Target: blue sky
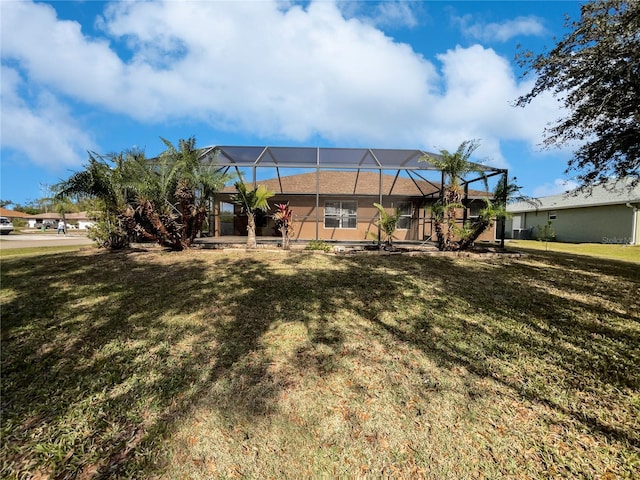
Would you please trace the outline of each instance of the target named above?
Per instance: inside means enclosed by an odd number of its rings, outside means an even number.
[[[138,146],[154,157],[164,149],[160,136],[174,142],[195,135],[199,147],[214,145],[287,145],[455,150],[463,140],[478,139],[481,145],[473,160],[508,169],[528,195],[541,196],[562,192],[576,185],[564,173],[572,148],[544,151],[540,147],[544,127],[565,115],[560,103],[550,95],[542,95],[524,109],[511,106],[516,97],[529,91],[534,78],[524,78],[514,61],[518,44],[539,53],[565,34],[564,15],[579,18],[579,1],[418,1],[408,2],[330,1],[296,2],[261,0],[251,1],[185,1],[117,2],[71,1],[38,2],[9,0],[0,2],[1,42],[1,199],[23,204],[46,195],[46,186],[64,179],[87,163],[87,150],[107,154]]]

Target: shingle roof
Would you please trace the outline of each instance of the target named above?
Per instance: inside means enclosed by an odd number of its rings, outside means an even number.
[[[379,172],[367,171],[337,171],[325,170],[319,172],[319,193],[325,195],[379,195],[380,177]],[[392,195],[396,196],[419,197],[432,195],[438,198],[440,186],[437,182],[429,182],[419,179],[414,179],[394,175],[382,174],[382,194],[386,196]],[[315,195],[317,183],[316,172],[306,173],[265,180],[256,181],[258,185],[263,185],[278,194],[311,194]],[[469,189],[469,197],[485,197],[491,195],[486,192]],[[235,187],[227,186],[223,191],[229,193],[235,192]]]
[[[13,218],[26,218],[30,215],[23,212],[15,211],[1,207],[0,208],[0,216],[8,217]]]
[[[89,217],[86,211],[82,212],[74,213],[66,213],[64,217],[68,220],[85,220],[89,219]]]
[[[61,218],[60,214],[56,212],[48,212],[46,213],[40,213],[32,215],[28,215],[26,218],[44,219],[48,219],[57,220]]]
[[[539,197],[537,205],[526,202],[520,202],[509,205],[506,210],[513,213],[541,210],[556,210],[583,207],[613,205],[630,203],[635,204],[640,203],[640,183],[631,188],[631,179],[624,179],[619,181],[599,185],[592,188],[591,192],[587,192],[575,193],[569,192],[562,194],[544,197]]]
[[[43,219],[49,219],[58,220],[62,218],[62,214],[55,212],[50,212],[46,213],[42,213],[31,215],[23,214],[26,215],[22,218]],[[69,220],[83,220],[89,218],[86,211],[85,212],[73,213],[65,213],[65,218]]]

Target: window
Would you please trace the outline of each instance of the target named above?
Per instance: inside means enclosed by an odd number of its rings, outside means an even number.
[[[267,227],[268,223],[268,217],[265,213],[261,211],[257,211],[254,218],[256,227],[261,228]]]
[[[549,220],[555,220],[557,217],[557,215],[555,211],[551,211],[549,214]]]
[[[397,223],[397,229],[410,229],[412,220],[412,204],[409,202],[400,202],[397,207],[400,212],[400,217]]]
[[[325,203],[324,228],[354,229],[357,228],[357,202],[353,201],[333,201]]]
[[[480,215],[481,210],[484,208],[484,205],[477,203],[472,203],[469,207],[469,218],[474,219],[474,218],[478,218]]]
[[[234,205],[230,203],[220,202],[220,235],[234,235]]]

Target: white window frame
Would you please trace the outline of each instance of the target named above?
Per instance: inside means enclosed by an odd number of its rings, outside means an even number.
[[[344,229],[353,230],[357,229],[357,214],[358,202],[354,200],[326,200],[324,207],[324,220],[323,224],[325,229]],[[336,213],[327,214],[330,207],[330,204],[337,204]],[[328,218],[337,220],[337,226],[327,226],[327,220]],[[345,222],[348,224],[349,220],[354,220],[354,227],[344,226]],[[352,209],[354,213],[350,213]]]
[[[400,217],[397,223],[397,230],[410,230],[411,228],[413,216],[413,204],[409,200],[405,202],[398,202],[397,207],[400,211]],[[408,221],[408,226],[406,227],[401,226],[403,221]]]

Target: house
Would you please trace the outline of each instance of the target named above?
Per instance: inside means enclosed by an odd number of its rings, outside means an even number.
[[[638,212],[640,205],[640,184],[633,186],[630,178],[597,185],[587,192],[572,192],[539,198],[533,203],[521,202],[509,205],[507,209],[511,216],[506,223],[505,238],[537,238],[545,225],[549,225],[557,241],[579,243],[612,243],[636,245],[640,244],[640,216]]]
[[[15,219],[25,219],[29,217],[30,215],[23,212],[16,211],[4,208],[5,207],[0,207],[0,216],[5,217],[6,217],[12,220]]]
[[[27,218],[29,228],[40,228],[40,226],[48,224],[54,227],[57,225],[58,221],[62,219],[62,215],[58,213],[51,212],[47,213],[42,213],[31,215],[26,215],[25,218]],[[66,224],[70,227],[75,227],[79,229],[85,229],[94,224],[94,222],[89,219],[87,212],[80,212],[78,213],[65,213]]]
[[[27,218],[28,228],[39,228],[43,225],[47,226],[47,228],[55,228],[58,222],[61,217],[60,214],[52,212],[45,213],[40,213],[28,216]]]
[[[91,219],[89,217],[88,213],[86,212],[70,213],[65,214],[65,219],[66,217],[67,224],[74,225],[79,229],[83,230],[88,228],[92,226],[95,222]]]
[[[437,167],[422,160],[427,155],[434,157],[440,156],[417,150],[350,148],[218,146],[202,149],[200,157],[201,162],[212,164],[222,172],[251,170],[252,186],[263,185],[276,193],[269,204],[288,203],[294,214],[294,240],[370,241],[379,239],[377,220],[378,212],[373,203],[381,204],[390,211],[400,209],[402,215],[395,236],[397,240],[422,242],[436,237],[429,207],[437,202],[441,194],[443,174]],[[210,223],[213,227],[213,236],[246,235],[246,218],[230,200],[236,188],[229,186],[217,193]],[[481,165],[475,165],[480,173],[477,178],[462,182],[465,193],[464,207],[459,213],[459,225],[476,215],[484,205],[484,199],[492,195],[488,192],[471,188],[483,179],[498,175],[506,175],[507,171]],[[280,236],[268,212],[257,219],[257,236]],[[257,181],[257,169],[268,169],[275,174],[269,179]],[[483,235],[480,240],[493,241],[499,237],[495,229]]]
[[[321,171],[317,173],[304,173],[256,182],[277,194],[270,199],[270,204],[288,203],[294,214],[294,240],[359,241],[373,241],[379,239],[377,226],[378,212],[373,203],[380,203],[390,212],[400,209],[401,216],[394,238],[401,241],[424,241],[435,237],[430,208],[436,201],[440,192],[440,184],[425,181],[368,171]],[[216,201],[214,210],[215,236],[234,235],[246,235],[247,219],[231,201],[231,197],[236,191],[232,185],[216,195]],[[485,204],[484,199],[491,195],[486,191],[468,190],[467,210],[459,212],[459,225],[475,216]],[[256,236],[280,236],[269,211],[256,217]],[[479,241],[494,241],[498,234],[495,229],[485,232]],[[378,194],[381,187],[382,195]]]

